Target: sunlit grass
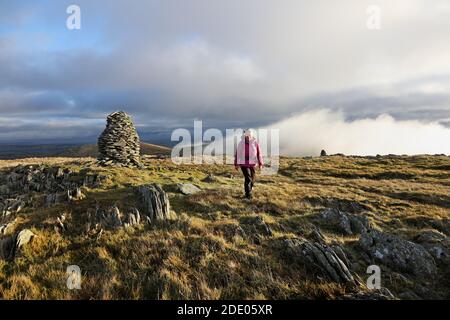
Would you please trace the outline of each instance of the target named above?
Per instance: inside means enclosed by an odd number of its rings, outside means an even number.
[[[0,161],[0,171],[16,165],[43,162],[48,165],[67,167],[80,174],[84,170],[109,176],[104,185],[96,189],[82,188],[86,198],[73,204],[61,204],[51,207],[39,205],[43,200],[36,194],[36,206],[27,208],[19,214],[13,233],[25,228],[30,228],[39,236],[12,261],[0,260],[0,297],[7,299],[274,299],[334,299],[348,292],[350,288],[316,278],[300,266],[284,261],[280,253],[280,244],[285,237],[308,237],[315,226],[320,227],[328,241],[335,241],[344,245],[361,266],[357,269],[360,277],[365,278],[365,270],[357,246],[357,237],[343,235],[332,228],[317,224],[315,217],[333,202],[355,202],[362,205],[370,221],[379,228],[411,240],[423,230],[433,228],[449,235],[450,197],[450,157],[437,156],[358,158],[332,156],[321,158],[282,158],[279,175],[267,177],[258,177],[253,200],[249,201],[242,198],[242,177],[232,166],[216,165],[176,165],[167,160],[146,160],[146,169],[105,168],[96,166],[93,159],[27,159],[19,161]],[[133,229],[107,230],[97,242],[86,235],[84,228],[87,212],[97,205],[105,207],[116,203],[122,211],[141,204],[134,187],[147,183],[160,183],[168,193],[175,216],[169,221],[148,225],[143,224]],[[258,245],[251,238],[237,234],[235,229],[241,225],[245,229],[248,219],[259,215],[272,230],[274,235],[261,237]],[[75,291],[67,290],[65,270],[71,264],[80,265],[83,275],[82,290]],[[405,280],[391,272],[383,284],[397,294],[412,285],[410,278]],[[176,183],[192,183],[202,188],[202,192],[186,197],[177,192]],[[68,231],[60,235],[53,230],[53,221],[63,212],[68,214]],[[449,298],[449,287],[437,279],[429,289]],[[203,181],[210,172],[219,178],[213,182]],[[429,279],[416,279],[414,285],[427,285]],[[440,270],[441,274],[448,278],[448,270]]]

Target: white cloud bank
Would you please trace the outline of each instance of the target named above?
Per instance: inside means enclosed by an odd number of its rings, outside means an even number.
[[[346,121],[343,113],[322,109],[300,114],[274,124],[268,128],[280,129],[280,154],[297,156],[304,155],[318,155],[323,148],[328,154],[339,153],[350,155],[402,154],[450,154],[450,129],[436,123],[423,123],[419,121],[400,121],[387,114],[381,115],[374,119],[360,119],[352,121]]]

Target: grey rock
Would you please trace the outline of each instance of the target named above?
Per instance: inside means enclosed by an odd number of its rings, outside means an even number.
[[[342,211],[337,208],[328,208],[320,214],[320,219],[329,225],[333,226],[342,232],[347,235],[359,234],[370,228],[369,220],[365,216],[352,214],[348,213]]]
[[[182,194],[186,195],[190,195],[195,194],[201,191],[201,189],[194,185],[189,183],[181,183],[177,185],[178,189]]]
[[[319,228],[316,227],[311,233],[310,236],[310,238],[314,241],[321,243],[326,243],[326,239],[325,237]]]
[[[343,261],[346,266],[350,266],[350,263],[344,250],[341,246],[337,244],[334,244],[330,246],[332,247],[332,248],[338,257]]]
[[[67,191],[67,199],[69,202],[73,201],[77,201],[83,199],[84,197],[84,196],[80,188],[75,188],[75,189]]]
[[[428,230],[421,233],[417,236],[415,240],[420,243],[429,243],[427,244],[435,243],[439,243],[444,242],[448,240],[446,235],[438,231],[434,230]]]
[[[122,220],[122,215],[119,209],[116,205],[114,205],[106,212],[105,217],[105,221],[107,225],[112,227],[115,228],[122,226],[123,224],[121,218]]]
[[[12,198],[6,198],[0,197],[0,221],[7,221],[9,217],[18,213],[26,206],[26,200],[27,196],[25,195],[24,195]]]
[[[273,235],[273,233],[271,229],[266,223],[262,217],[258,215],[258,216],[249,217],[245,217],[241,219],[240,223],[242,227],[243,234],[250,238],[255,244],[260,244],[263,237],[269,237]]]
[[[99,174],[87,174],[84,179],[83,185],[90,188],[97,188],[103,185],[104,183],[108,178],[108,176]]]
[[[140,224],[141,220],[140,214],[138,209],[134,208],[133,207],[132,212],[127,213],[126,221],[124,222],[124,226],[127,227],[132,227],[136,226]]]
[[[67,190],[65,192],[48,194],[45,199],[45,202],[47,206],[51,206],[57,204],[59,204],[65,202],[69,202],[81,200],[85,197],[80,188],[76,188]]]
[[[407,272],[417,276],[421,276],[432,275],[436,273],[436,266],[433,258],[423,246],[374,229],[369,229],[361,234],[359,242],[360,245],[371,258],[381,262],[395,270],[402,272]]]
[[[435,230],[428,230],[423,232],[414,239],[423,246],[436,260],[436,261],[441,262],[447,265],[450,265],[450,242],[445,234],[439,232]]]
[[[6,237],[8,238],[0,239],[0,259],[10,259],[14,257],[15,245],[15,237]]]
[[[122,227],[126,227],[126,228],[138,226],[142,222],[147,220],[144,216],[143,218],[137,208],[131,208],[131,210],[122,212],[117,205],[114,205],[105,209],[100,208],[97,204],[94,214],[92,210],[87,211],[87,219],[85,228],[87,234],[98,233],[100,229],[117,229]],[[91,229],[92,225],[95,227]]]
[[[55,231],[62,233],[63,232],[67,231],[67,226],[65,225],[66,219],[66,214],[64,213],[58,217],[56,218],[55,227]]]
[[[0,225],[0,235],[4,235],[8,233],[14,226],[16,222],[16,220],[14,220],[2,225]]]
[[[0,240],[0,259],[13,259],[21,248],[27,244],[36,236],[30,229],[24,229],[16,235],[11,236]]]
[[[0,195],[8,195],[10,194],[10,190],[8,186],[6,185],[0,185]]]
[[[272,236],[273,234],[272,230],[269,227],[265,222],[261,216],[257,216],[254,221],[254,225],[257,229],[259,233],[265,236]]]
[[[345,263],[340,259],[338,255],[333,249],[333,248],[323,243],[311,242],[304,239],[291,238],[284,241],[288,254],[301,263],[308,265],[310,269],[320,270],[323,274],[333,281],[340,283],[349,283],[354,284],[354,279]]]
[[[46,205],[49,206],[62,203],[63,202],[67,200],[68,200],[68,198],[67,194],[61,193],[56,193],[52,194],[48,194],[46,197]]]
[[[349,218],[348,215],[335,208],[329,208],[327,209],[321,213],[321,218],[329,224],[337,227],[344,233],[349,235],[353,234],[351,227],[351,223]]]
[[[150,184],[146,185],[138,186],[138,192],[142,199],[145,210],[145,214],[153,221],[158,220],[164,220],[169,218],[170,210],[170,205],[168,196],[161,186],[157,184]]]
[[[46,191],[53,192],[61,191],[66,189],[76,187],[76,183],[71,180],[72,172],[66,169],[49,167],[42,165],[37,166],[29,165],[25,166],[21,165],[14,168],[7,174],[6,182],[9,190],[9,194],[16,192],[20,192],[20,193],[33,191],[42,192]]]
[[[16,242],[16,250],[17,250],[21,249],[24,245],[28,244],[36,235],[30,230],[28,229],[24,229],[17,235]]]

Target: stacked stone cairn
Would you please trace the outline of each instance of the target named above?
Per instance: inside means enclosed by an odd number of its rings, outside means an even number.
[[[115,165],[125,167],[141,167],[140,154],[140,140],[133,123],[130,117],[124,111],[120,111],[110,114],[107,118],[107,124],[105,129],[98,139],[98,149],[99,153],[98,158],[100,164],[106,166]]]

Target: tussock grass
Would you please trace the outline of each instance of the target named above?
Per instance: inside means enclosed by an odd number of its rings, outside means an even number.
[[[13,261],[0,260],[0,297],[7,299],[329,299],[338,298],[352,289],[330,282],[303,266],[291,262],[283,256],[282,241],[288,237],[309,237],[314,228],[320,227],[328,241],[344,244],[348,251],[357,276],[364,280],[367,263],[358,248],[358,237],[341,235],[338,230],[318,223],[316,216],[326,208],[338,204],[345,210],[352,210],[350,203],[358,203],[357,213],[367,215],[372,223],[381,229],[411,240],[424,230],[435,229],[450,236],[450,157],[440,156],[391,157],[364,158],[331,156],[319,158],[282,158],[279,175],[258,177],[253,200],[249,201],[242,198],[242,176],[232,166],[218,165],[176,165],[167,160],[150,159],[145,161],[146,169],[107,168],[97,167],[91,158],[70,159],[58,158],[0,161],[0,172],[19,164],[43,163],[47,165],[67,167],[76,172],[102,173],[108,176],[106,183],[97,189],[83,188],[87,198],[73,204],[61,204],[51,207],[43,207],[37,194],[35,207],[28,207],[20,213],[13,232],[29,227],[39,236]],[[98,242],[87,236],[84,228],[88,211],[98,205],[105,207],[115,204],[123,211],[135,205],[140,209],[134,187],[146,183],[159,183],[168,192],[172,209],[176,215],[173,219],[149,226],[143,224],[133,229],[106,230]],[[436,297],[449,298],[449,271],[439,265],[439,276],[435,279],[415,279],[384,269],[383,285],[397,294],[409,290],[419,292],[418,286],[427,287]],[[251,231],[245,226],[258,214],[272,230],[274,235],[259,237],[259,242],[235,232],[238,226]],[[72,264],[80,266],[83,276],[81,290],[67,290],[66,285],[66,267]],[[176,183],[192,183],[202,188],[200,193],[188,196],[178,194]],[[68,216],[68,231],[60,235],[53,230],[54,220],[64,211]],[[218,178],[213,182],[203,181],[210,172]]]

